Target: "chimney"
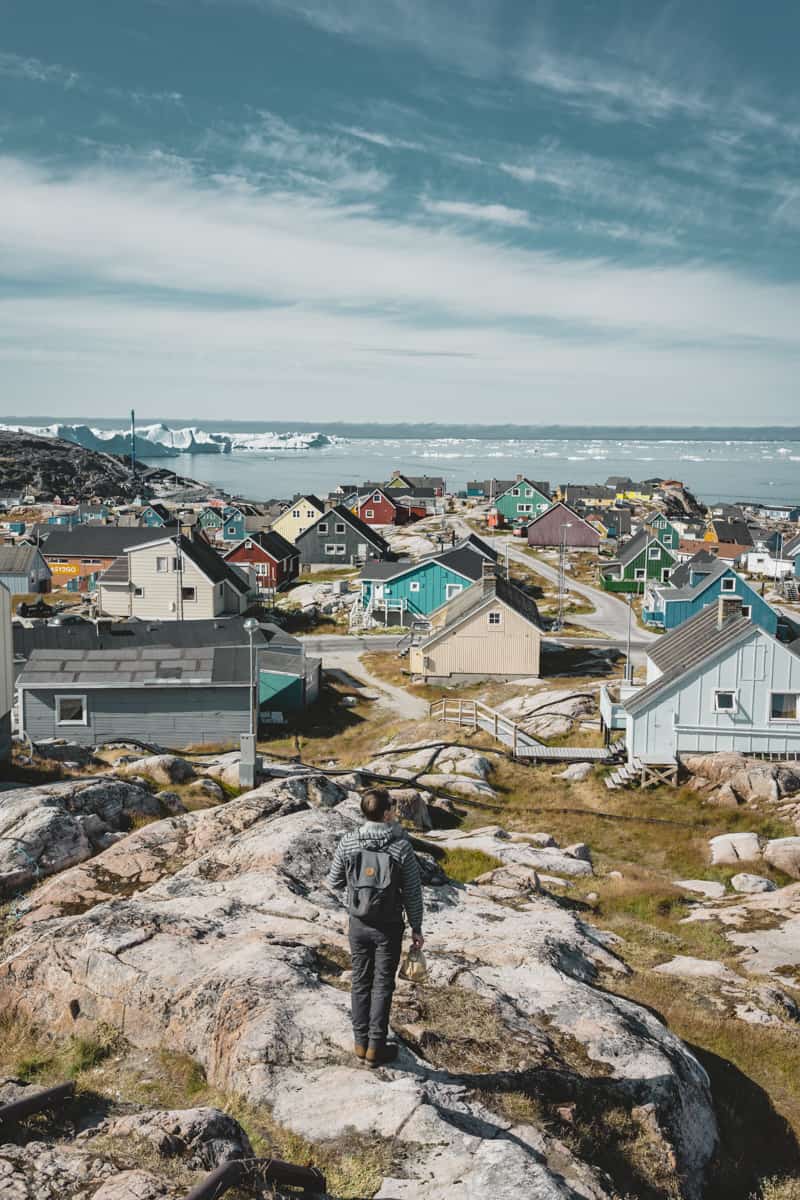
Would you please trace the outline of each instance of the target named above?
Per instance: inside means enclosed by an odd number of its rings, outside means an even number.
[[[718,596],[717,615],[717,628],[721,629],[728,624],[742,617],[742,605],[741,598],[735,594],[721,594]]]
[[[515,477],[515,481],[517,482],[521,482],[522,481],[524,477],[522,473],[517,473]]]
[[[495,562],[490,559],[484,559],[482,564],[481,591],[483,597],[493,597],[496,593],[497,571]]]

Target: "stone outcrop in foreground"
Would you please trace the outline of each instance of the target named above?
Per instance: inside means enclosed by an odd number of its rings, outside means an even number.
[[[357,1133],[389,1141],[394,1162],[377,1195],[385,1200],[451,1200],[454,1196],[549,1200],[603,1200],[613,1192],[610,1183],[541,1128],[502,1117],[501,1093],[527,1089],[549,1098],[589,1101],[593,1114],[611,1107],[626,1109],[680,1183],[683,1196],[696,1200],[717,1139],[707,1075],[685,1046],[648,1011],[595,986],[598,972],[624,972],[607,939],[547,896],[532,895],[514,905],[497,903],[478,886],[455,886],[424,856],[430,981],[445,994],[489,1009],[505,1030],[503,1058],[472,1074],[434,1067],[423,1057],[425,1038],[407,1038],[395,1068],[368,1073],[352,1063],[347,990],[337,985],[335,964],[346,961],[346,913],[322,885],[337,838],[357,821],[355,797],[323,779],[272,781],[222,807],[176,816],[151,824],[36,889],[23,907],[22,924],[0,951],[0,1007],[63,1035],[88,1032],[97,1020],[117,1025],[136,1048],[168,1047],[196,1058],[213,1086],[270,1106],[279,1124],[318,1142]]]

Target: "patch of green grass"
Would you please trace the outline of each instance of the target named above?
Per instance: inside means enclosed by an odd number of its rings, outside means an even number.
[[[502,861],[479,850],[466,848],[455,848],[446,850],[439,864],[450,878],[462,883],[467,883],[488,872],[496,869],[502,865]]]

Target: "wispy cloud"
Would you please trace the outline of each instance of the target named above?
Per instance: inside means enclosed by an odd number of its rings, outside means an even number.
[[[67,88],[74,86],[80,78],[79,73],[68,69],[58,64],[48,64],[34,57],[28,57],[0,51],[0,76],[27,80],[34,82],[57,84]]]
[[[530,228],[532,224],[529,214],[525,211],[500,204],[479,204],[461,201],[435,200],[426,197],[421,200],[421,207],[427,212],[435,215],[513,228]]]
[[[420,142],[408,140],[351,126],[337,126],[341,131],[353,138],[374,145],[393,150],[421,151],[425,148]]]
[[[389,183],[389,175],[352,151],[352,146],[340,138],[301,130],[274,114],[267,112],[260,114],[259,124],[249,127],[239,145],[244,154],[273,162],[293,177],[307,182],[314,180],[338,191],[347,192],[374,193],[383,191]]]

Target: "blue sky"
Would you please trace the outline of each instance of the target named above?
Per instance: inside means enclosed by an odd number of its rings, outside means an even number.
[[[8,414],[114,415],[130,408],[165,419],[319,419],[724,424],[797,423],[800,352],[800,105],[796,67],[800,6],[793,2],[552,0],[0,0],[0,410]]]

